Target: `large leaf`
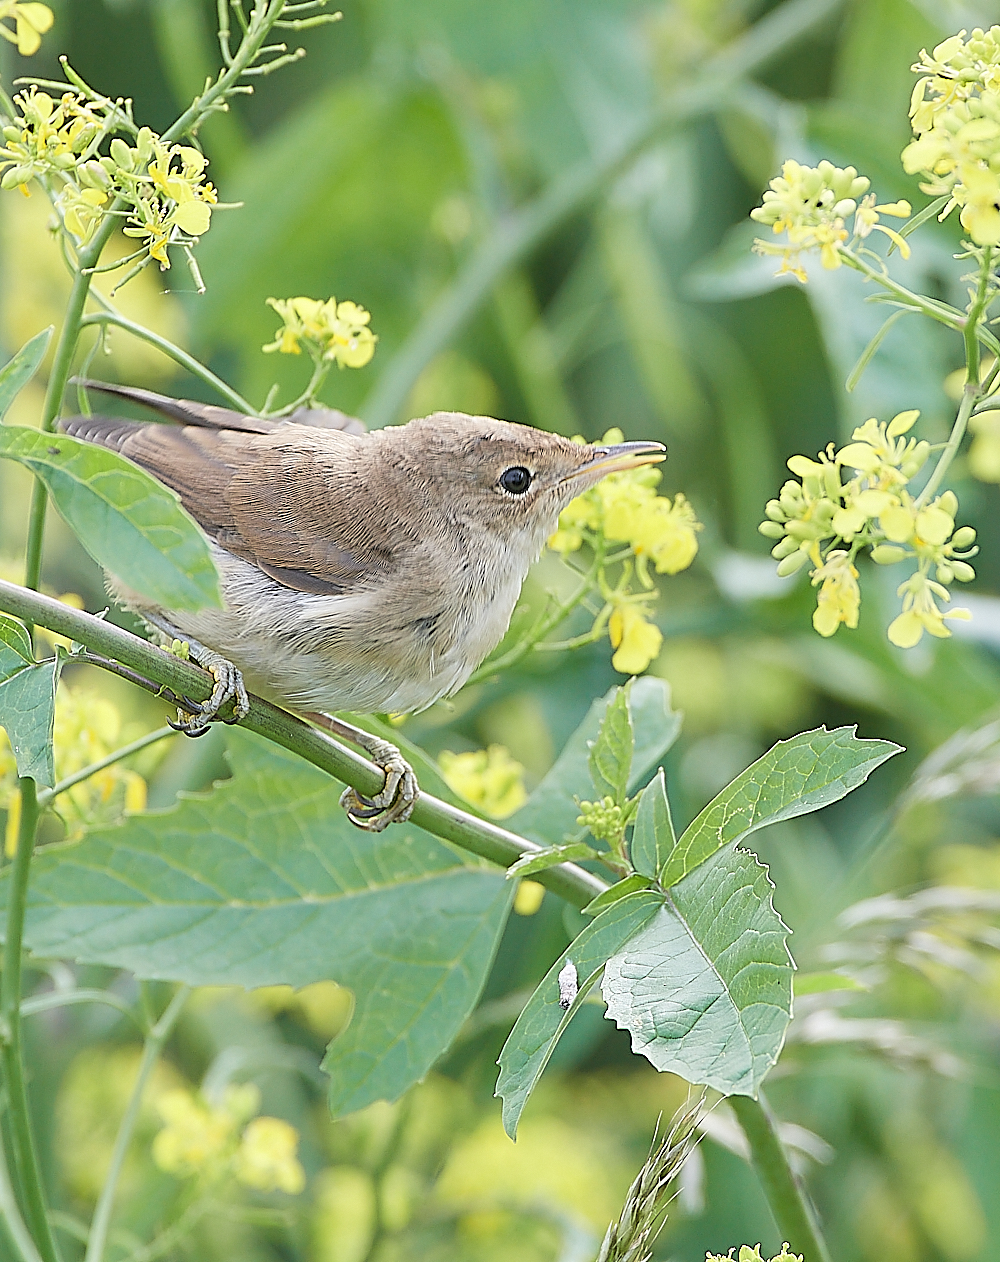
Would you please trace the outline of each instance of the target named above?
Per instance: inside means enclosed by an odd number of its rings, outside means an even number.
[[[331,1108],[338,1114],[356,1110],[379,1098],[393,1099],[426,1073],[469,1016],[489,968],[515,886],[498,871],[465,862],[451,849],[417,828],[400,825],[375,836],[352,828],[338,804],[339,785],[316,768],[261,740],[235,729],[229,735],[234,776],[208,794],[186,797],[170,810],[129,817],[122,826],[94,830],[75,845],[38,855],[33,872],[25,942],[36,953],[127,968],[142,977],[168,979],[196,985],[304,985],[329,978],[355,991],[356,1005],[351,1026],[330,1046],[325,1063],[331,1075]]]
[[[19,776],[33,779],[39,784],[50,787],[55,783],[53,744],[55,700],[61,658],[57,657],[46,662],[28,665],[12,673],[0,683],[0,724],[5,730],[15,757]]]
[[[596,739],[591,746],[588,762],[594,789],[599,797],[610,796],[617,805],[624,805],[630,780],[634,746],[634,735],[629,708],[630,683],[615,691],[608,705]]]
[[[658,1070],[674,1072],[692,1083],[706,1084],[725,1094],[756,1095],[763,1076],[779,1055],[790,1016],[792,963],[785,942],[788,931],[771,904],[772,886],[765,869],[751,853],[730,846],[711,857],[670,891],[662,908],[606,965],[602,986],[608,1017],[631,1033],[633,1051],[645,1055]]]
[[[50,326],[31,338],[0,370],[0,421],[5,416],[12,402],[20,391],[35,375],[47,350],[54,327]]]
[[[221,603],[217,575],[206,540],[194,520],[181,505],[177,494],[116,452],[62,435],[54,435],[20,427],[0,426],[0,457],[15,460],[30,469],[45,485],[56,506],[92,557],[133,589],[170,609],[195,609]]]
[[[514,1140],[520,1115],[578,1004],[565,1011],[560,1005],[558,975],[570,959],[576,969],[582,993],[611,955],[618,950],[658,912],[663,900],[660,894],[640,892],[617,901],[577,935],[565,954],[558,958],[524,1007],[503,1048],[498,1062],[501,1067],[495,1094],[503,1099],[503,1125],[508,1135]]]
[[[856,739],[854,726],[827,731],[823,726],[778,743],[728,785],[702,811],[680,837],[659,877],[665,887],[673,885],[727,843],[737,842],[761,827],[820,809],[841,798],[862,783],[875,768],[902,749],[889,741]]]
[[[596,740],[608,705],[619,691],[613,688],[605,697],[594,700],[585,719],[569,739],[558,759],[524,806],[505,823],[512,830],[543,845],[560,844],[569,838],[579,840],[584,831],[576,822],[579,812],[576,799],[590,799],[594,792],[589,765],[589,744]],[[628,706],[635,741],[629,788],[633,792],[663,757],[680,731],[681,715],[671,709],[669,685],[661,679],[645,676],[635,680],[630,690]]]

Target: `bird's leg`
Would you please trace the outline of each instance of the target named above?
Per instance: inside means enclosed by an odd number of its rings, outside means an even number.
[[[385,782],[382,790],[371,798],[365,797],[349,786],[341,796],[340,803],[353,825],[367,831],[380,832],[393,822],[404,822],[409,818],[419,794],[419,787],[414,772],[395,746],[345,721],[321,712],[303,712],[303,717],[337,737],[351,742],[364,750],[384,772]]]
[[[168,725],[190,737],[203,736],[209,729],[210,723],[218,719],[220,710],[231,700],[233,708],[231,717],[221,720],[227,723],[236,723],[249,712],[250,704],[242,674],[230,661],[177,628],[161,615],[142,614],[144,621],[170,643],[176,640],[187,643],[190,658],[210,674],[214,681],[214,689],[207,701],[199,703],[187,697],[183,698],[185,709],[178,709],[178,720]]]

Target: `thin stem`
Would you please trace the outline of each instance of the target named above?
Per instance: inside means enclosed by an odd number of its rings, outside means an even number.
[[[165,338],[125,317],[95,291],[93,295],[106,310],[85,315],[80,322],[82,327],[97,325],[118,327],[156,347],[181,366],[213,388],[241,413],[255,415],[254,407],[236,391],[192,356]]]
[[[3,1145],[0,1142],[0,1214],[22,1262],[43,1262],[20,1213],[12,1186]]]
[[[59,632],[109,659],[108,668],[130,670],[133,681],[156,692],[164,689],[199,700],[206,699],[214,687],[211,677],[195,665],[174,656],[112,624],[23,587],[0,581],[0,610]],[[305,758],[316,766],[368,796],[381,790],[385,774],[361,757],[302,720],[261,699],[252,696],[250,712],[240,725]],[[415,825],[505,868],[523,855],[536,853],[542,848],[490,822],[477,818],[422,791],[411,816]],[[607,887],[604,881],[573,864],[559,864],[533,878],[576,905],[584,906]]]
[[[316,360],[314,364],[312,373],[306,388],[298,398],[274,412],[269,412],[264,407],[263,416],[282,416],[289,415],[301,406],[310,404],[314,399],[317,392],[322,386],[332,367],[332,361]]]
[[[113,752],[104,758],[84,768],[61,781],[51,788],[43,790],[38,796],[38,805],[41,810],[57,796],[110,766],[163,739],[177,734],[175,729],[165,726],[150,733]]]
[[[0,1020],[3,1034],[2,1057],[11,1129],[11,1139],[16,1158],[27,1223],[44,1262],[55,1262],[58,1257],[47,1214],[41,1174],[33,1136],[24,1072],[21,1032],[21,1011],[22,944],[30,865],[39,816],[35,780],[21,777],[19,784],[21,799],[21,815],[16,853],[11,869],[0,982]]]
[[[829,1253],[804,1187],[790,1166],[786,1152],[778,1134],[776,1121],[762,1093],[757,1100],[741,1095],[730,1096],[729,1101],[750,1146],[752,1163],[757,1174],[782,1237],[787,1240],[793,1251],[802,1253],[805,1262],[831,1262]]]
[[[117,1188],[124,1162],[138,1118],[146,1085],[191,989],[183,985],[178,990],[163,1014],[150,1031],[145,1042],[137,1076],[128,1104],[117,1133],[108,1171],[99,1196],[92,1221],[84,1262],[102,1262]]]
[[[669,129],[723,108],[743,78],[757,71],[840,8],[843,0],[787,0],[754,24],[752,28],[706,62],[695,81],[670,95],[664,103],[614,145],[608,145],[598,157],[585,159],[551,182],[542,193],[501,220],[492,234],[470,257],[450,286],[427,308],[421,320],[379,378],[362,411],[373,428],[392,423],[423,368],[474,316],[500,279],[513,265],[527,257],[553,230],[593,200]]]
[[[141,1032],[145,1033],[145,1028],[137,1018],[135,1012],[127,1002],[111,992],[97,989],[81,988],[63,991],[50,991],[32,996],[21,1003],[20,1008],[22,1017],[31,1015],[61,1007],[87,1003],[100,1003],[116,1009],[126,1015],[137,1025]]]
[[[965,386],[961,403],[951,435],[940,457],[936,467],[915,503],[918,508],[923,507],[939,487],[948,469],[960,447],[966,432],[968,421],[979,393],[979,386],[970,383]]]

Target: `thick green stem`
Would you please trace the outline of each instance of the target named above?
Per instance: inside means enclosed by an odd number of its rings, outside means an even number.
[[[110,766],[161,740],[177,734],[175,729],[164,726],[111,753],[107,757],[87,766],[48,789],[42,791],[38,796],[38,805],[40,809],[44,808],[57,796]]]
[[[203,670],[101,619],[73,609],[49,597],[0,580],[0,609],[18,618],[42,625],[65,635],[110,660],[88,659],[113,671],[119,662],[138,684],[202,700],[209,696],[214,682]],[[382,789],[385,775],[364,758],[347,749],[316,728],[261,699],[252,696],[250,712],[240,725],[294,752],[366,796]],[[476,817],[426,793],[420,794],[412,816],[413,824],[505,868],[524,855],[542,848],[492,823]],[[606,888],[606,882],[573,864],[560,864],[539,873],[535,879],[576,905],[583,906]]]
[[[750,1146],[751,1159],[782,1237],[788,1242],[792,1251],[802,1253],[805,1262],[830,1262],[830,1255],[803,1185],[791,1168],[786,1151],[777,1131],[777,1123],[762,1093],[757,1100],[741,1095],[732,1096],[729,1100]]]
[[[19,782],[21,814],[16,853],[9,881],[5,936],[0,979],[0,1022],[2,1026],[2,1058],[12,1139],[27,1224],[44,1262],[55,1262],[58,1257],[48,1218],[41,1175],[32,1130],[24,1071],[21,1031],[21,1010],[22,944],[30,863],[35,840],[39,815],[35,781],[23,777]]]
[[[595,158],[584,160],[554,180],[538,197],[502,219],[487,241],[473,253],[453,282],[427,310],[416,328],[382,373],[362,412],[372,426],[392,424],[422,369],[480,308],[498,281],[514,265],[527,257],[552,231],[599,196],[640,155],[668,130],[721,109],[741,79],[756,72],[841,7],[842,0],[789,0],[762,18],[747,32],[707,62],[694,82],[675,92],[645,120]]]
[[[111,325],[122,329],[154,346],[181,366],[214,389],[240,412],[251,415],[255,413],[253,406],[225,382],[192,356],[165,338],[130,320],[114,309],[95,291],[94,296],[106,310],[85,315],[80,322],[82,327],[94,325]]]
[[[190,991],[188,987],[182,986],[176,993],[162,1016],[151,1029],[146,1039],[138,1072],[128,1104],[117,1133],[107,1174],[95,1208],[86,1251],[85,1262],[102,1262],[117,1188],[124,1162],[139,1115],[146,1086]]]

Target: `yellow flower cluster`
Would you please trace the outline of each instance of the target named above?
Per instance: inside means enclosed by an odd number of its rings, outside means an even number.
[[[675,574],[691,565],[698,551],[697,533],[702,528],[689,502],[680,492],[671,500],[656,493],[662,475],[658,469],[649,465],[611,474],[571,502],[560,516],[557,530],[547,542],[553,551],[565,554],[578,550],[586,542],[592,545],[600,539],[631,544],[637,556],[646,556],[659,573]],[[623,441],[622,430],[610,429],[601,441],[611,445]]]
[[[367,364],[374,354],[377,337],[369,327],[370,312],[351,301],[338,301],[332,297],[325,302],[305,297],[286,299],[269,298],[267,302],[284,321],[273,342],[261,348],[266,352],[300,354],[303,348],[317,362],[337,362],[340,367],[360,368]]]
[[[298,1132],[288,1123],[275,1117],[254,1117],[260,1106],[260,1092],[251,1084],[228,1087],[219,1106],[185,1088],[166,1092],[156,1104],[165,1125],[155,1137],[152,1150],[154,1161],[161,1169],[181,1177],[200,1176],[216,1183],[231,1175],[245,1185],[261,1191],[281,1191],[295,1196],[305,1188],[305,1173],[297,1158]]]
[[[168,245],[190,245],[210,228],[212,206],[217,203],[216,190],[205,178],[206,157],[194,146],[166,145],[147,127],[137,130],[133,146],[118,136],[111,138],[106,155],[99,148],[122,118],[120,105],[110,101],[94,103],[71,91],[57,99],[33,86],[14,98],[21,116],[3,129],[4,147],[0,149],[1,188],[27,190],[31,179],[42,180],[53,198],[65,228],[78,244],[85,244],[116,201],[127,208],[125,234],[142,241],[141,250],[164,270],[170,267]]]
[[[940,217],[944,218],[958,205],[962,225],[977,245],[1000,245],[1000,32],[1000,25],[986,31],[976,27],[967,38],[965,30],[939,44],[930,55],[924,49],[912,69],[921,75],[912,93],[910,115],[915,138],[902,152],[902,162],[907,173],[923,175],[922,190],[934,196],[950,197]]]
[[[61,780],[106,757],[121,743],[122,717],[113,704],[105,698],[61,681],[58,692],[54,733],[56,778]],[[80,834],[85,824],[119,818],[122,810],[140,811],[146,808],[146,781],[135,771],[115,763],[58,796],[55,807],[66,825],[70,840]],[[16,765],[6,734],[0,729],[0,806],[8,811],[5,846],[8,857],[16,851],[20,801],[16,786]]]
[[[876,230],[888,235],[897,245],[904,257],[910,255],[907,243],[897,232],[878,222],[881,214],[905,219],[912,211],[907,201],[876,206],[875,194],[866,195],[870,181],[850,166],[842,169],[824,160],[815,169],[789,159],[783,164],[781,176],[774,178],[763,195],[763,204],[749,212],[755,221],[770,225],[775,235],[787,234],[787,244],[757,239],[753,248],[758,254],[779,256],[782,261],[778,274],[792,274],[804,284],[808,279],[800,257],[804,251],[819,250],[822,264],[826,269],[836,269],[842,265],[841,247],[850,237],[845,220],[854,215],[853,236],[861,240]]]
[[[18,53],[22,56],[30,56],[37,52],[41,44],[41,37],[51,29],[54,19],[53,13],[48,5],[30,0],[0,0],[0,37],[17,46]],[[12,18],[15,24],[13,30],[3,23]]]
[[[505,747],[494,744],[487,749],[456,754],[449,751],[442,751],[438,760],[443,777],[451,789],[484,813],[495,818],[504,818],[520,808],[527,799],[523,778],[524,767],[512,758]]]
[[[853,432],[853,441],[836,452],[832,444],[814,460],[799,455],[789,458],[788,467],[801,481],[786,481],[777,499],[769,501],[760,532],[777,541],[772,549],[780,575],[792,575],[810,561],[812,582],[819,590],[813,625],[822,636],[832,636],[840,626],[857,627],[861,593],[855,561],[862,548],[870,548],[872,560],[883,565],[916,559],[917,571],[899,588],[904,612],[888,627],[889,640],[903,648],[916,645],[925,630],[941,638],[949,635],[944,618],[968,618],[967,610],[941,611],[936,600],[950,601],[947,585],[956,580],[966,583],[976,576],[968,560],[976,554],[974,529],[954,526],[959,502],[950,490],[925,503],[911,495],[906,486],[927,460],[930,445],[907,435],[920,413],[908,410],[884,424],[872,418]],[[855,471],[845,482],[844,470]]]

